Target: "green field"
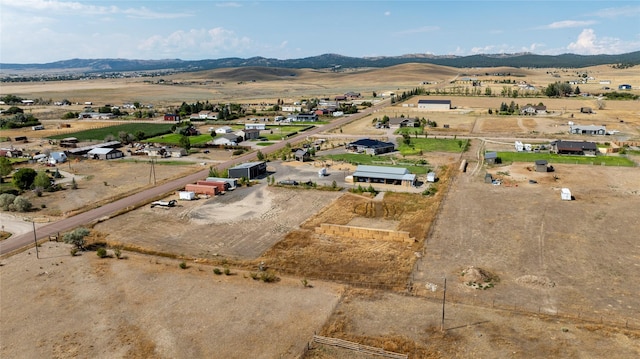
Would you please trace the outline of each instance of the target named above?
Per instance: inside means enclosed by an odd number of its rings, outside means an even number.
[[[402,155],[419,155],[420,153],[431,152],[450,152],[459,153],[466,149],[465,146],[467,140],[445,139],[425,138],[414,138],[412,137],[409,145],[405,144],[401,138],[397,139],[399,144],[398,149]]]
[[[182,136],[183,135],[172,133],[149,138],[141,142],[154,143],[159,143],[171,145],[179,145]],[[208,134],[204,134],[193,136],[189,136],[190,144],[192,145],[203,144],[213,140],[210,134],[206,133]]]
[[[151,137],[169,133],[173,124],[160,124],[138,123],[128,123],[126,124],[116,125],[107,127],[57,135],[48,137],[52,139],[61,139],[70,137],[74,137],[81,141],[92,141],[90,140],[100,141],[104,140],[107,136],[112,135],[115,139],[119,139],[118,133],[123,132],[134,135],[140,131],[144,133],[144,137]]]
[[[537,160],[546,160],[550,163],[569,164],[603,165],[608,166],[619,166],[632,167],[636,164],[631,160],[625,157],[613,156],[601,156],[593,157],[564,155],[560,155],[549,153],[538,153],[516,152],[498,152],[498,157],[501,159],[502,163],[523,162],[533,162]]]
[[[278,141],[285,137],[289,136],[294,133],[301,132],[308,129],[314,127],[309,125],[283,125],[279,126],[273,125],[269,125],[271,126],[266,126],[266,130],[261,131],[261,137],[265,138],[269,141]]]
[[[356,154],[349,153],[345,154],[340,154],[320,156],[319,159],[330,159],[334,161],[340,161],[350,163],[356,165],[368,165],[407,168],[411,173],[418,174],[426,174],[430,168],[424,160],[412,161],[404,159],[399,159],[393,156],[386,156],[382,157],[365,154]]]

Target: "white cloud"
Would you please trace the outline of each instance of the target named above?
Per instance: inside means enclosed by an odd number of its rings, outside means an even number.
[[[165,37],[158,35],[153,36],[139,43],[138,49],[144,52],[155,55],[155,59],[159,53],[163,56],[184,56],[189,57],[190,54],[197,57],[214,54],[223,51],[243,52],[251,47],[252,42],[249,38],[236,35],[233,31],[218,27],[211,29],[192,29],[188,31],[180,30],[172,33]]]
[[[217,2],[216,7],[241,7],[243,6],[239,3],[235,2],[226,2],[222,3],[218,3]]]
[[[384,14],[386,16],[390,16],[391,14],[391,12],[389,11],[385,11]]]
[[[564,20],[562,21],[554,22],[550,24],[542,26],[541,28],[544,29],[560,29],[567,28],[582,27],[592,25],[596,23],[596,21],[590,20],[584,21],[568,20]]]
[[[19,1],[5,0],[0,0],[0,4],[4,8],[10,8],[22,11],[31,12],[41,12],[50,16],[57,14],[85,16],[94,15],[104,16],[120,14],[133,18],[154,19],[162,19],[186,17],[193,15],[186,13],[162,13],[153,11],[145,7],[135,8],[120,8],[117,6],[105,6],[89,5],[78,2],[73,2],[52,0],[48,1],[44,0],[23,0]]]
[[[625,41],[618,38],[606,37],[598,38],[593,29],[584,29],[578,36],[575,42],[570,43],[567,47],[568,50],[574,53],[587,55],[602,54],[617,54],[636,51],[640,48],[640,41]]]
[[[608,8],[599,10],[590,14],[594,16],[613,19],[611,18],[625,17],[640,16],[640,6],[624,6],[626,7],[612,8]]]
[[[437,26],[425,26],[417,28],[404,30],[402,31],[395,32],[394,35],[406,35],[420,33],[432,32],[440,30],[441,29]]]

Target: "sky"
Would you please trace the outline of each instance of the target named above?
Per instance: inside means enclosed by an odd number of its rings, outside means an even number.
[[[233,57],[247,58],[257,56],[281,59],[303,58],[329,53],[358,57],[395,56],[409,54],[466,55],[528,52],[544,55],[570,53],[587,55],[627,53],[640,50],[640,1],[595,1],[587,0],[543,1],[539,0],[465,1],[458,0],[440,1],[363,1],[188,1],[167,0],[139,1],[0,0],[0,63],[44,63],[77,58],[87,59],[116,58],[151,60],[164,59],[200,60]]]

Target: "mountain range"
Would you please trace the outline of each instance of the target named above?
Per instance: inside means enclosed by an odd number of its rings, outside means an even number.
[[[175,59],[153,60],[107,59],[74,59],[38,64],[22,64],[0,63],[0,71],[5,73],[15,71],[81,72],[92,73],[168,70],[181,71],[196,71],[226,68],[258,66],[284,68],[308,68],[315,69],[330,68],[337,69],[342,68],[385,67],[408,63],[426,63],[460,68],[479,67],[498,67],[503,66],[525,68],[577,68],[607,64],[620,64],[626,66],[640,65],[640,51],[614,55],[581,55],[573,54],[551,55],[538,55],[530,53],[506,54],[486,54],[466,56],[440,56],[425,54],[412,54],[399,56],[369,57],[349,57],[336,54],[327,54],[311,57],[284,60],[264,57],[207,59],[201,60],[185,60]]]

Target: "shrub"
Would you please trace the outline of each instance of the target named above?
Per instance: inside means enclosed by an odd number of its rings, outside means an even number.
[[[222,271],[218,268],[217,267],[213,269],[213,273],[217,275],[221,275],[222,273]]]
[[[74,247],[70,249],[70,252],[71,256],[76,256],[76,255],[78,252],[78,248]]]
[[[115,254],[116,258],[121,259],[122,257],[121,249],[119,248],[114,248],[114,256]]]
[[[83,249],[86,242],[84,238],[91,232],[86,228],[80,227],[71,232],[64,235],[63,240],[65,243],[72,244],[78,249]]]
[[[26,212],[32,209],[32,203],[26,198],[22,196],[17,196],[14,200],[12,206],[11,204],[10,209],[20,212]]]
[[[254,272],[252,272],[251,271],[250,276],[253,280],[258,280],[259,278],[258,273]]]
[[[229,268],[227,267],[225,267],[224,270],[224,274],[228,276],[229,275],[231,275],[231,272]]]
[[[185,261],[182,261],[179,265],[180,268],[183,269],[187,269],[188,267]]]
[[[265,271],[260,273],[260,280],[261,280],[266,283],[269,283],[277,281],[279,279],[275,274],[273,271]]]
[[[107,250],[103,247],[101,247],[97,249],[96,253],[98,257],[103,258],[107,257]]]
[[[14,201],[17,196],[13,194],[9,193],[2,193],[4,194],[0,194],[0,208],[5,211],[9,210]]]

